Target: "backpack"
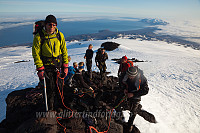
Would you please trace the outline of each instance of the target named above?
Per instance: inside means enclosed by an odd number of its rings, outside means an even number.
[[[43,34],[42,30],[45,26],[45,21],[43,20],[39,20],[41,21],[36,21],[35,24],[34,29],[35,27],[35,32],[34,30],[33,35],[37,35],[35,34],[39,33],[41,40],[41,48],[45,40],[44,32]],[[57,34],[56,35],[56,36],[61,43],[61,38],[59,30]]]
[[[74,74],[75,76],[76,71],[74,67],[73,66],[69,66],[68,68],[68,72],[66,77],[64,78],[64,82],[68,81]]]
[[[128,71],[126,70],[130,67],[133,67],[134,66],[132,61],[128,60],[127,61],[127,62],[124,68],[121,62],[120,65],[120,71],[123,72]],[[129,66],[126,65],[129,64]],[[127,67],[126,68],[126,66],[127,66]]]
[[[73,66],[69,66],[68,69],[68,74],[66,74],[70,76],[70,77],[75,74],[76,71],[74,67]]]
[[[95,61],[98,62],[96,61],[100,60],[101,54],[103,48],[99,48],[96,53]]]
[[[99,48],[96,53],[98,55],[100,55],[102,51],[103,48]]]

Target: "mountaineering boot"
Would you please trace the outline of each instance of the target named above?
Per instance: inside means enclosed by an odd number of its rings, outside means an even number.
[[[103,74],[102,83],[103,85],[107,85],[107,79],[108,81],[105,71]]]
[[[101,80],[104,80],[105,78],[106,72],[102,71],[100,71]]]
[[[134,125],[129,125],[128,123],[124,123],[123,126],[123,133],[140,133],[140,130]]]
[[[134,125],[132,125],[129,130],[129,133],[140,133],[140,130]]]
[[[91,81],[92,79],[92,71],[90,69],[89,73],[89,77]]]
[[[134,115],[133,113],[131,117],[130,115],[127,125],[127,128],[128,132],[131,132],[133,128],[133,122],[136,116],[135,112]]]
[[[106,78],[106,73],[104,71],[103,76],[103,80],[107,79]]]
[[[100,71],[101,80],[103,80],[103,73],[104,72]]]
[[[156,119],[154,115],[150,113],[145,110],[141,110],[136,113],[145,119],[145,120],[151,123],[157,123]]]

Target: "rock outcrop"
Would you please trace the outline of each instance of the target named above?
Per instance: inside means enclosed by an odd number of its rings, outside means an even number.
[[[120,89],[118,83],[118,78],[111,76],[104,75],[102,80],[101,74],[97,72],[93,72],[93,81],[91,82],[88,77],[89,77],[88,72],[83,72],[83,76],[86,83],[91,86],[94,90],[94,92],[89,91],[81,86],[77,81],[73,80],[71,88],[67,85],[63,85],[63,95],[64,97],[63,104],[60,98],[59,100],[59,108],[54,111],[45,112],[45,105],[43,93],[43,89],[28,88],[21,90],[14,91],[9,94],[6,99],[7,106],[6,115],[6,119],[0,123],[0,132],[3,133],[59,133],[65,132],[76,133],[88,133],[90,129],[92,133],[93,132],[100,131],[98,132],[108,131],[108,133],[125,133],[127,128],[126,127],[126,123],[123,122],[123,116],[121,111],[129,108],[128,102],[122,102],[120,105],[119,102],[123,97],[123,90]],[[152,123],[156,123],[155,117],[147,111],[141,109],[142,105],[138,106],[138,115],[142,116],[146,120]],[[139,129],[137,127],[133,126],[134,133],[140,133]]]
[[[102,46],[105,50],[109,51],[112,51],[116,49],[120,46],[120,44],[113,42],[105,42],[101,44],[101,48]]]
[[[74,93],[74,88],[77,88],[80,92],[84,90],[75,81],[72,88],[66,85],[64,87],[64,95],[65,99],[64,101],[65,105],[73,110],[74,116],[68,119],[69,114],[71,114],[71,111],[66,109],[61,103],[59,110],[49,112],[45,112],[45,105],[43,97],[43,90],[41,89],[29,88],[21,90],[14,91],[9,94],[6,99],[7,107],[6,115],[6,119],[0,124],[0,131],[9,133],[13,132],[20,133],[45,133],[64,132],[64,128],[58,124],[60,123],[66,128],[65,131],[72,133],[83,133],[87,132],[89,126],[92,125],[99,131],[106,131],[110,122],[109,132],[112,133],[119,132],[117,133],[123,132],[123,126],[115,122],[114,119],[109,120],[109,109],[113,108],[108,105],[112,103],[112,97],[106,97],[111,96],[112,91],[118,87],[117,82],[118,78],[110,76],[106,76],[104,82],[99,79],[101,78],[99,73],[93,72],[94,81],[91,85],[95,91],[95,97],[89,94],[85,93],[80,95]],[[59,115],[63,117],[62,119],[56,120]],[[93,115],[96,113],[97,116],[94,119]],[[99,101],[94,102],[96,97]],[[85,72],[85,77],[87,77],[87,72]],[[65,114],[61,115],[64,111]],[[87,79],[85,79],[88,84]],[[105,114],[108,113],[108,115]]]

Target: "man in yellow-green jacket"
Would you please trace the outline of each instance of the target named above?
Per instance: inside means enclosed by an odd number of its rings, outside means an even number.
[[[67,75],[68,71],[68,56],[65,39],[64,35],[57,29],[57,21],[54,15],[48,15],[45,20],[44,23],[44,27],[40,32],[35,35],[33,42],[32,51],[32,55],[34,59],[34,62],[36,66],[36,70],[38,71],[38,76],[41,82],[45,77],[46,83],[47,101],[48,109],[50,110],[54,110],[59,107],[58,106],[61,101],[59,97],[58,88],[59,84],[57,78],[60,76],[64,78]],[[58,75],[57,75],[59,71],[60,75]]]

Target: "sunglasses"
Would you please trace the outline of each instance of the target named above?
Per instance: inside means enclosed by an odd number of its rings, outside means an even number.
[[[49,27],[53,26],[57,26],[57,24],[48,23],[48,26],[51,26]]]

